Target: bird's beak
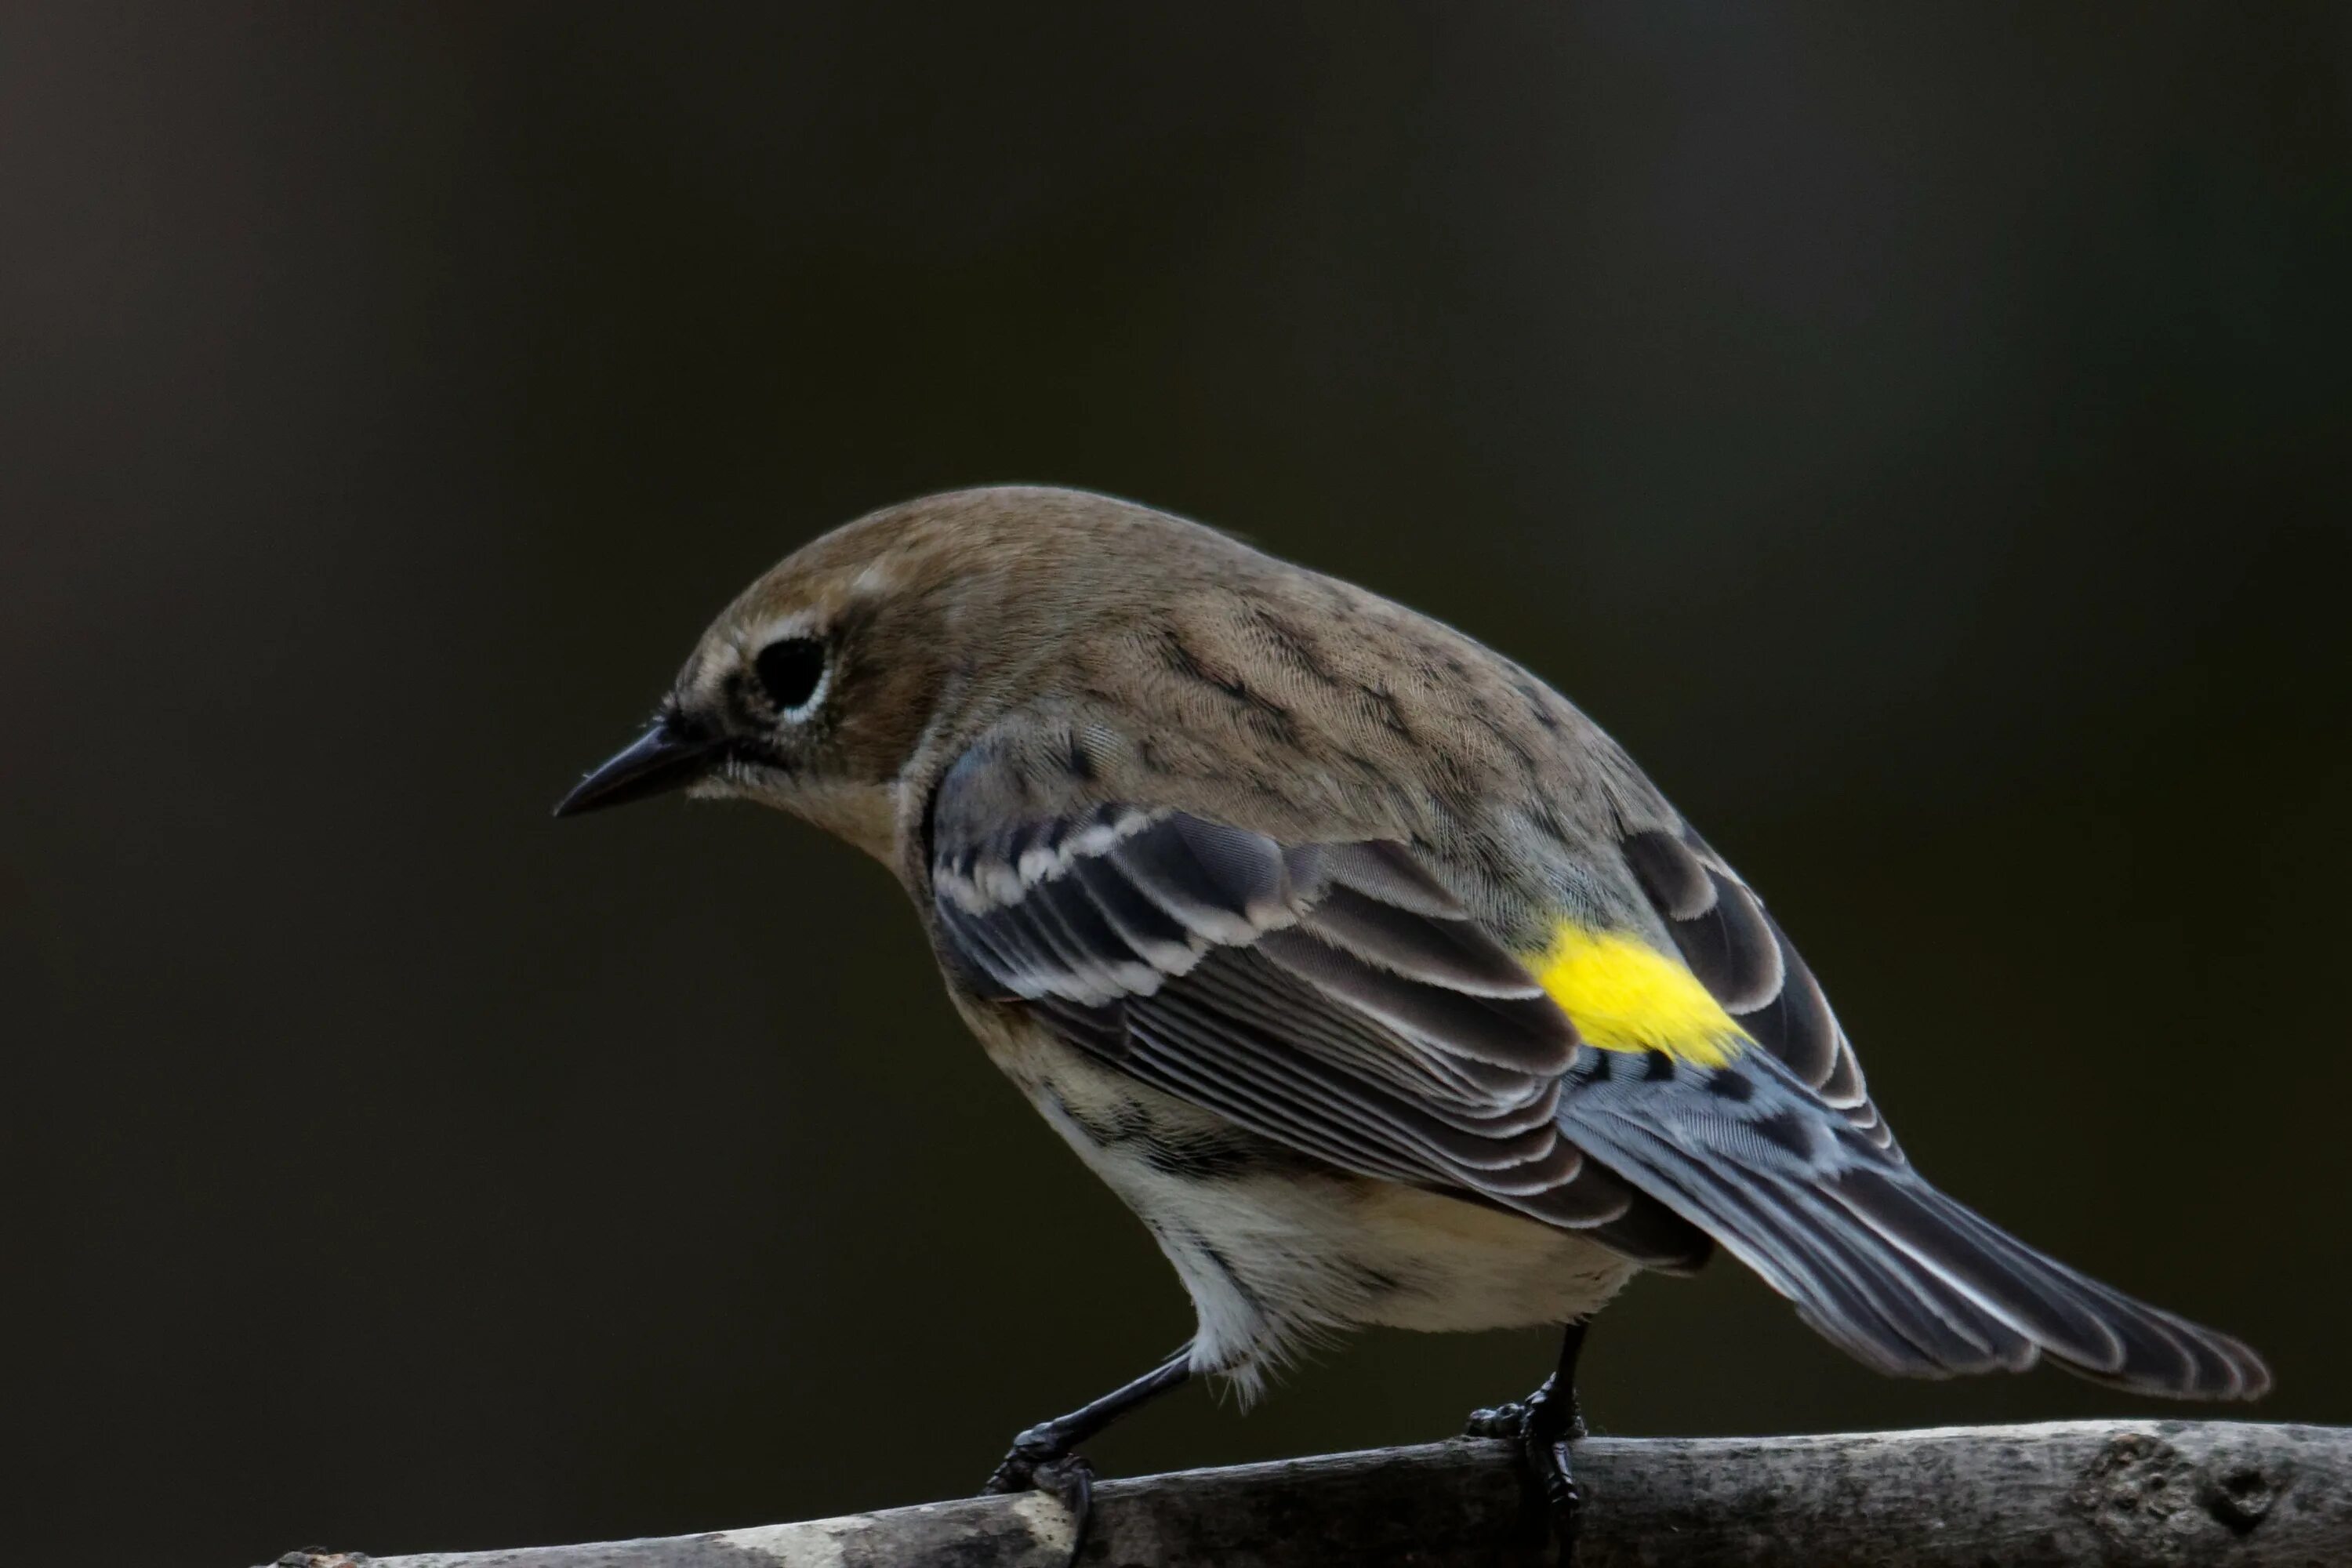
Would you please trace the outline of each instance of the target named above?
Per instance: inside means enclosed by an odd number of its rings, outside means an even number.
[[[688,733],[673,715],[666,714],[635,741],[587,774],[554,808],[553,816],[563,817],[684,788],[702,777],[718,756],[722,742]]]

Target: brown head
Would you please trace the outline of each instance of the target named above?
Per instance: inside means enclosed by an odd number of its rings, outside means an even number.
[[[1066,489],[1004,487],[929,496],[866,516],[804,545],[748,587],[705,631],[644,735],[587,776],[555,809],[562,816],[677,789],[699,798],[750,798],[793,813],[890,862],[902,804],[929,760],[950,756],[1011,704],[1027,671],[1081,623],[1130,612],[1133,601],[1207,562],[1255,554],[1211,530],[1109,498]]]

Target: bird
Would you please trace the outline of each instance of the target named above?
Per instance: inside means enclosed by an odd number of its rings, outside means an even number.
[[[1149,1230],[1191,1298],[1198,1325],[1188,1344],[1129,1384],[1018,1435],[986,1489],[1048,1491],[1073,1510],[1072,1561],[1085,1542],[1095,1475],[1078,1447],[1114,1420],[1189,1379],[1215,1375],[1247,1399],[1305,1349],[1360,1325],[1453,1332],[1548,1325],[1563,1332],[1556,1369],[1532,1394],[1474,1412],[1469,1430],[1516,1443],[1565,1561],[1573,1560],[1580,1506],[1571,1447],[1585,1433],[1574,1377],[1591,1319],[1638,1272],[1691,1273],[1720,1249],[1754,1272],[1832,1343],[1883,1373],[1933,1378],[2051,1363],[2115,1389],[2190,1399],[2253,1399],[2271,1375],[2246,1344],[2130,1298],[2025,1245],[1927,1182],[1897,1142],[1818,980],[1763,900],[1601,728],[1532,672],[1445,624],[1200,523],[1085,490],[1009,485],[931,495],[870,513],[806,543],[743,591],[701,636],[644,731],[563,796],[558,816],[668,793],[754,802],[802,818],[881,860],[908,893],[956,1010],[995,1065]]]

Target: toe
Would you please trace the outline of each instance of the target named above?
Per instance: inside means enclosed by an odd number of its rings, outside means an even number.
[[[1073,1453],[1038,1468],[1034,1483],[1036,1489],[1055,1497],[1072,1516],[1072,1536],[1066,1564],[1075,1566],[1087,1542],[1092,1523],[1094,1469],[1083,1456]]]
[[[1483,1437],[1516,1437],[1526,1425],[1528,1410],[1525,1403],[1515,1401],[1493,1407],[1476,1409],[1470,1413],[1465,1427],[1465,1436]]]

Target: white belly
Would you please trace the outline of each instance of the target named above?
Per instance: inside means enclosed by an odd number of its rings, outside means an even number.
[[[1429,1331],[1465,1331],[1561,1323],[1587,1316],[1610,1300],[1636,1269],[1627,1259],[1577,1235],[1494,1208],[1386,1182],[1348,1175],[1243,1134],[1221,1120],[1099,1066],[1034,1026],[1004,1028],[993,1017],[972,1017],[992,1055],[1078,1153],[1142,1218],[1181,1276],[1200,1317],[1192,1367],[1230,1375],[1247,1399],[1272,1370],[1316,1339],[1360,1323]]]

